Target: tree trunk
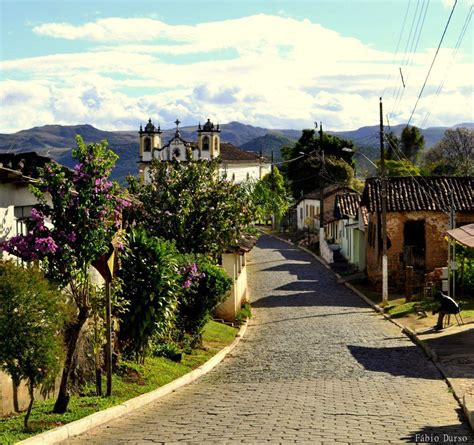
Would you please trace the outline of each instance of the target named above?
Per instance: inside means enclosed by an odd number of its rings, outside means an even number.
[[[19,386],[16,382],[12,382],[13,401],[14,408],[15,412],[20,412],[18,398],[18,386]]]
[[[84,307],[80,309],[76,323],[70,326],[67,333],[67,351],[57,399],[54,406],[53,413],[62,414],[66,411],[70,397],[68,389],[68,382],[70,373],[72,369],[72,363],[78,341],[82,328],[87,320],[89,312],[87,308]]]
[[[28,383],[28,387],[29,391],[30,401],[27,412],[24,419],[24,428],[26,432],[28,429],[28,422],[31,412],[34,401],[34,386],[33,384],[30,380]]]

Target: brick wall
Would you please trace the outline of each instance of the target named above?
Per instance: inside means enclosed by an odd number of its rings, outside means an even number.
[[[425,221],[425,271],[431,271],[437,267],[445,267],[447,262],[447,243],[445,239],[448,226],[448,215],[441,212],[417,211],[419,212],[391,212],[387,214],[387,235],[391,242],[391,247],[387,250],[389,278],[389,287],[394,288],[402,288],[404,284],[404,277],[403,262],[399,260],[403,258],[404,248],[404,226],[407,221]],[[379,288],[382,279],[381,272],[381,253],[382,247],[379,243],[379,232],[381,228],[376,214],[369,214],[369,222],[374,223],[375,245],[371,246],[367,242],[367,274],[370,281]],[[456,218],[456,225],[460,226],[474,221],[474,212],[468,213],[457,213]]]

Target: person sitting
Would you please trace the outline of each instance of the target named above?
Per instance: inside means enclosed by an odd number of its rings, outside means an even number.
[[[445,315],[456,314],[460,313],[460,308],[457,302],[447,295],[440,291],[435,294],[435,298],[440,304],[439,308],[433,311],[433,315],[439,312],[437,323],[434,328],[435,330],[439,330],[443,329],[443,320]]]

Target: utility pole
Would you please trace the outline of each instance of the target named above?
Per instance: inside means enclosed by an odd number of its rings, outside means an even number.
[[[455,290],[456,282],[455,278],[457,265],[456,264],[456,254],[455,249],[456,243],[452,242],[451,238],[448,238],[448,294],[451,298],[455,299]],[[449,229],[453,229],[456,227],[455,216],[455,209],[454,205],[453,190],[450,193],[450,204],[449,225]]]
[[[380,98],[379,106],[380,116],[380,160],[381,192],[381,213],[382,211],[381,219],[382,241],[382,302],[384,305],[388,303],[388,269],[387,246],[387,223],[386,219],[387,209],[387,186],[385,174],[384,145],[383,107],[381,96]]]
[[[320,146],[321,165],[320,174],[320,217],[319,240],[321,247],[321,241],[325,239],[324,222],[324,183],[323,174],[325,170],[325,161],[323,145],[323,131],[322,122],[320,122],[319,136]]]

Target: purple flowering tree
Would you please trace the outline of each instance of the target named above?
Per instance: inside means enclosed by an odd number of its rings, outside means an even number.
[[[72,361],[81,331],[91,312],[90,295],[91,289],[89,271],[92,262],[108,251],[112,238],[121,224],[121,212],[128,202],[120,196],[118,185],[108,179],[118,157],[112,150],[108,149],[106,141],[96,144],[86,145],[80,136],[76,136],[77,148],[72,151],[73,158],[77,160],[77,164],[72,171],[54,162],[45,165],[39,172],[39,180],[30,188],[40,203],[33,209],[31,223],[27,234],[17,236],[3,243],[1,247],[8,252],[28,261],[40,261],[46,273],[47,277],[69,293],[71,302],[74,306],[76,316],[66,329],[66,338],[67,352],[58,396],[54,409],[54,413],[65,413],[69,401],[68,380],[72,366]],[[48,194],[53,204],[48,204]]]

